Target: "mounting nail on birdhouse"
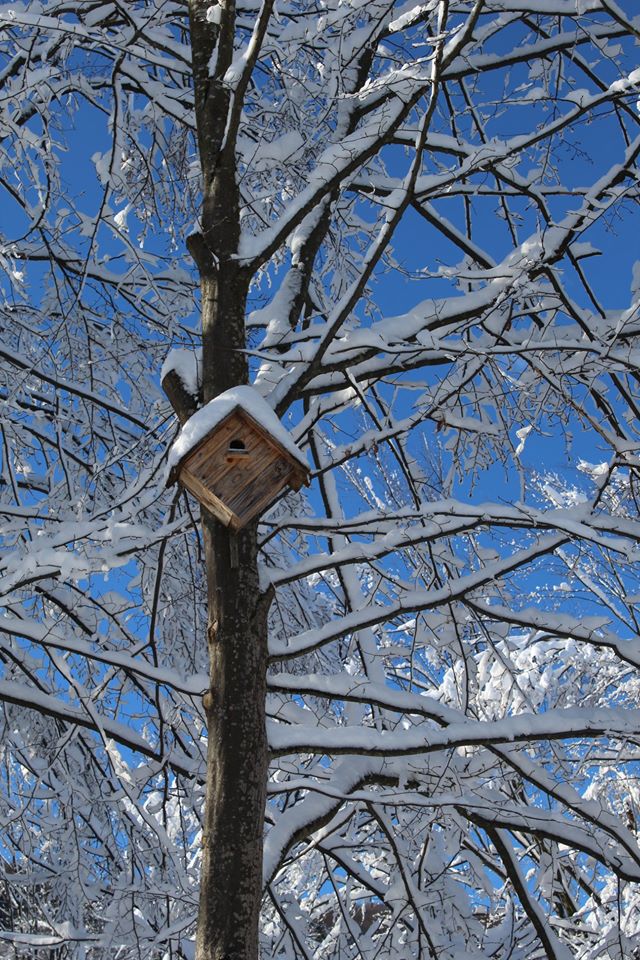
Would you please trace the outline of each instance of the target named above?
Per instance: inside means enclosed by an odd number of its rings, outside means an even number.
[[[248,386],[238,386],[223,393],[198,410],[183,426],[169,453],[169,484],[178,481],[224,524],[234,530],[239,530],[266,510],[287,488],[297,490],[309,481],[309,470],[304,456],[267,402],[256,390]]]

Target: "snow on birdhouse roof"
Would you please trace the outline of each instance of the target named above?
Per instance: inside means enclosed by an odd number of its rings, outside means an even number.
[[[177,438],[169,451],[168,463],[169,471],[174,468],[219,424],[236,410],[241,410],[246,414],[308,472],[308,464],[303,454],[266,400],[252,386],[242,385],[230,389],[216,397],[201,408],[183,425]]]

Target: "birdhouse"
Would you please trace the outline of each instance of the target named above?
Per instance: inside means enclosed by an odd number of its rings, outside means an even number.
[[[240,386],[227,391],[205,405],[185,423],[169,454],[169,485],[177,480],[194,495],[205,508],[233,530],[239,530],[262,513],[288,489],[297,490],[309,481],[309,469],[303,455],[266,401],[251,386]]]

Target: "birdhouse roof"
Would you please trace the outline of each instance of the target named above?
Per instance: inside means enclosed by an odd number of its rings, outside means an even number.
[[[240,410],[249,416],[262,431],[270,437],[292,458],[308,472],[308,464],[305,457],[268,403],[254,388],[247,385],[242,385],[230,389],[216,397],[201,408],[183,425],[177,438],[169,451],[168,466],[171,473],[181,461],[223,421],[234,412]]]

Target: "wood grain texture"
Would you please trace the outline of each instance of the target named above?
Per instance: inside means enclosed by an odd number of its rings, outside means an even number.
[[[183,468],[179,476],[180,483],[190,491],[203,506],[207,509],[219,520],[226,526],[230,526],[236,518],[226,505],[221,501],[204,485],[195,477]]]
[[[197,499],[223,523],[235,530],[241,529],[267,509],[289,486],[298,489],[303,482],[307,482],[308,472],[248,416],[238,408],[227,417],[184,458],[179,469],[179,481],[192,492]],[[229,455],[229,444],[234,441],[242,441],[246,451],[242,456]]]

